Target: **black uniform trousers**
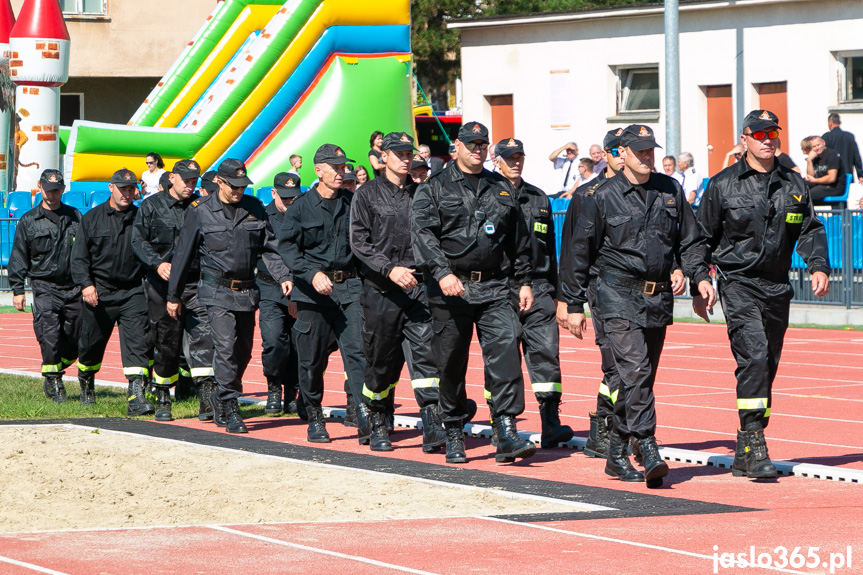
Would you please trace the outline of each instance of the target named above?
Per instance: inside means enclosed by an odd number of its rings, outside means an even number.
[[[781,295],[768,295],[753,285],[733,280],[720,282],[720,297],[726,320],[731,349],[738,366],[734,373],[737,379],[737,400],[741,429],[745,429],[748,424],[759,422],[765,429],[769,422],[772,386],[777,372],[789,318],[790,300],[794,294],[789,284]]]
[[[124,375],[128,378],[136,376],[148,376],[153,351],[148,345],[148,324],[147,305],[142,284],[129,289],[111,290],[97,286],[99,302],[95,307],[85,303],[83,310],[83,322],[79,344],[79,354],[78,366],[79,372],[98,372],[101,366],[105,350],[115,325],[118,326]]]
[[[183,344],[183,352],[190,370],[190,374],[193,378],[210,377],[214,376],[213,362],[214,350],[211,331],[206,307],[198,301],[196,283],[186,287],[182,297],[182,313],[184,327]]]
[[[40,346],[42,358],[42,375],[61,375],[64,369],[73,364],[78,356],[78,340],[81,332],[83,305],[80,287],[60,288],[49,282],[34,280],[30,282],[33,295],[32,311],[35,336]]]
[[[289,394],[298,388],[298,372],[299,366],[297,353],[292,340],[292,330],[295,320],[288,312],[288,306],[279,302],[265,299],[261,299],[259,306],[259,324],[262,342],[262,350],[261,359],[263,367],[263,373],[266,378],[282,385]]]
[[[619,318],[610,318],[605,321],[605,333],[614,358],[620,381],[617,399],[613,406],[613,427],[621,437],[627,438],[631,436],[641,439],[655,435],[656,425],[655,402],[653,388],[666,333],[666,327],[643,328],[627,320]]]
[[[362,396],[365,361],[362,350],[362,327],[363,319],[360,301],[353,301],[346,305],[342,304],[327,306],[304,302],[297,302],[297,319],[294,324],[292,333],[299,358],[299,375],[300,387],[306,407],[318,407],[322,405],[324,389],[324,376],[334,335],[343,360],[347,380],[346,385],[356,405],[361,401]]]
[[[591,313],[591,319],[595,335],[595,343],[600,348],[601,367],[603,378],[599,385],[596,413],[598,417],[606,418],[612,415],[614,404],[619,396],[620,380],[612,351],[605,333],[604,320],[595,313]],[[591,281],[586,294],[591,310],[595,300],[594,283]]]
[[[362,334],[366,363],[363,395],[367,400],[372,411],[387,412],[392,404],[392,397],[406,359],[410,359],[408,366],[415,398],[420,408],[439,403],[439,380],[431,346],[432,338],[431,317],[425,295],[425,285],[419,284],[409,291],[398,290],[384,291],[365,281],[361,301],[364,319]]]
[[[214,351],[212,364],[216,381],[218,386],[217,397],[222,402],[239,398],[243,392],[242,377],[251,359],[255,322],[255,311],[236,311],[213,305],[206,305]]]
[[[475,323],[485,366],[486,381],[485,388],[489,391],[496,415],[520,415],[524,410],[524,387],[519,350],[519,341],[521,329],[518,318],[509,300],[502,299],[478,304],[445,305],[429,303],[432,320],[432,350],[437,362],[440,379],[440,403],[441,419],[445,424],[458,425],[468,416],[465,382],[471,341]]]

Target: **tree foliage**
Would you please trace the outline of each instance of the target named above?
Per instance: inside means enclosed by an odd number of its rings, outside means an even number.
[[[447,29],[447,24],[453,20],[485,18],[521,14],[545,13],[655,2],[658,0],[411,0],[412,32],[412,47],[417,77],[432,101],[439,101],[449,84],[457,78],[460,72],[460,31]]]

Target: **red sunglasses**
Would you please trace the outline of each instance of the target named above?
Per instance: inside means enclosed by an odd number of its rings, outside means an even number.
[[[768,131],[758,131],[749,133],[744,135],[752,138],[756,140],[762,141],[766,139],[777,139],[779,136],[779,130],[770,130]]]

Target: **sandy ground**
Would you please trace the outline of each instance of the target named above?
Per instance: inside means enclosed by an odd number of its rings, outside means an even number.
[[[219,524],[313,521],[332,521],[579,511],[571,506],[543,500],[516,499],[493,490],[470,490],[431,484],[420,481],[339,468],[330,468],[233,451],[227,451],[136,436],[74,427],[43,426],[7,428],[0,426],[0,532],[166,525]]]

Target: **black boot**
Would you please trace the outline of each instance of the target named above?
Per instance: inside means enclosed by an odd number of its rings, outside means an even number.
[[[144,392],[144,381],[143,376],[134,376],[129,380],[128,391],[127,417],[135,416],[148,415],[155,413],[155,408],[146,398]]]
[[[386,425],[382,413],[378,412],[369,412],[371,426],[370,447],[372,451],[394,451],[386,429]]]
[[[533,456],[536,451],[536,446],[530,441],[523,439],[519,436],[516,428],[515,417],[511,415],[501,415],[495,417],[492,423],[497,432],[498,442],[496,454],[495,458],[496,462],[512,462],[517,458],[527,458]]]
[[[668,475],[669,467],[659,454],[657,445],[654,435],[646,438],[637,440],[637,444],[643,460],[644,472],[644,476],[648,488],[654,488],[661,487],[663,482],[662,478]]]
[[[589,457],[598,458],[607,458],[609,439],[609,431],[608,418],[599,416],[596,412],[589,412],[590,424],[589,436],[584,447],[584,454]]]
[[[171,403],[170,387],[158,385],[160,386],[156,386],[156,402],[155,421],[173,421],[171,410],[172,402]]]
[[[214,393],[214,380],[210,377],[202,377],[197,380],[199,404],[199,410],[198,419],[201,421],[212,421],[214,416],[211,398]]]
[[[47,376],[51,390],[51,397],[54,403],[64,403],[67,397],[66,390],[62,380],[62,376],[58,375]]]
[[[451,463],[455,464],[467,462],[465,450],[463,426],[458,424],[445,425],[446,441],[446,455],[445,459],[446,463]]]
[[[282,410],[282,385],[272,379],[268,378],[267,386],[268,384],[267,402],[264,410],[266,415],[280,415]]]
[[[179,402],[190,398],[195,397],[192,388],[193,379],[186,375],[180,374],[178,377],[174,392],[174,400]]]
[[[754,428],[744,431],[738,430],[737,437],[737,445],[734,460],[732,464],[732,476],[745,476],[751,478],[774,478],[779,474],[770,460],[767,449],[763,430],[758,423],[749,425]]]
[[[446,442],[446,434],[437,411],[437,405],[432,404],[422,408],[420,412],[422,423],[423,440],[422,451],[426,453],[436,452],[440,450]]]
[[[360,445],[368,445],[370,441],[372,433],[372,427],[370,423],[370,412],[369,407],[366,403],[362,402],[356,406],[356,413],[358,440]]]
[[[94,405],[96,401],[94,384],[95,374],[91,373],[83,373],[78,376],[81,391],[79,400],[82,405]]]
[[[218,399],[218,389],[216,386],[211,396],[211,404],[214,416],[213,420],[216,426],[221,427],[226,427],[227,423],[227,419],[225,403]]]
[[[284,390],[283,409],[283,413],[286,415],[299,413],[297,411],[297,390],[292,388],[293,389],[289,389],[286,386]]]
[[[630,450],[635,461],[639,465],[643,466],[643,456],[638,441],[635,437],[630,437],[629,444]]]
[[[546,449],[557,447],[559,443],[565,443],[572,439],[573,435],[572,427],[560,424],[559,411],[560,398],[554,398],[539,403],[539,409],[541,420],[542,429],[541,436],[541,448]]]
[[[307,441],[315,443],[330,443],[330,437],[327,431],[321,407],[307,407],[308,421]]]
[[[632,466],[627,454],[627,443],[626,439],[621,437],[616,431],[612,430],[609,433],[609,444],[605,469],[606,474],[626,482],[640,482],[644,481],[644,474],[638,471]]]
[[[43,392],[47,399],[53,399],[54,395],[54,387],[53,382],[50,376],[43,376]]]
[[[237,399],[235,397],[224,402],[226,418],[226,432],[234,434],[243,434],[248,433],[247,427],[244,423],[239,411],[239,407]]]
[[[347,394],[345,414],[345,417],[343,421],[343,425],[349,427],[357,427],[356,410],[356,406],[353,400],[353,396],[351,394]]]

